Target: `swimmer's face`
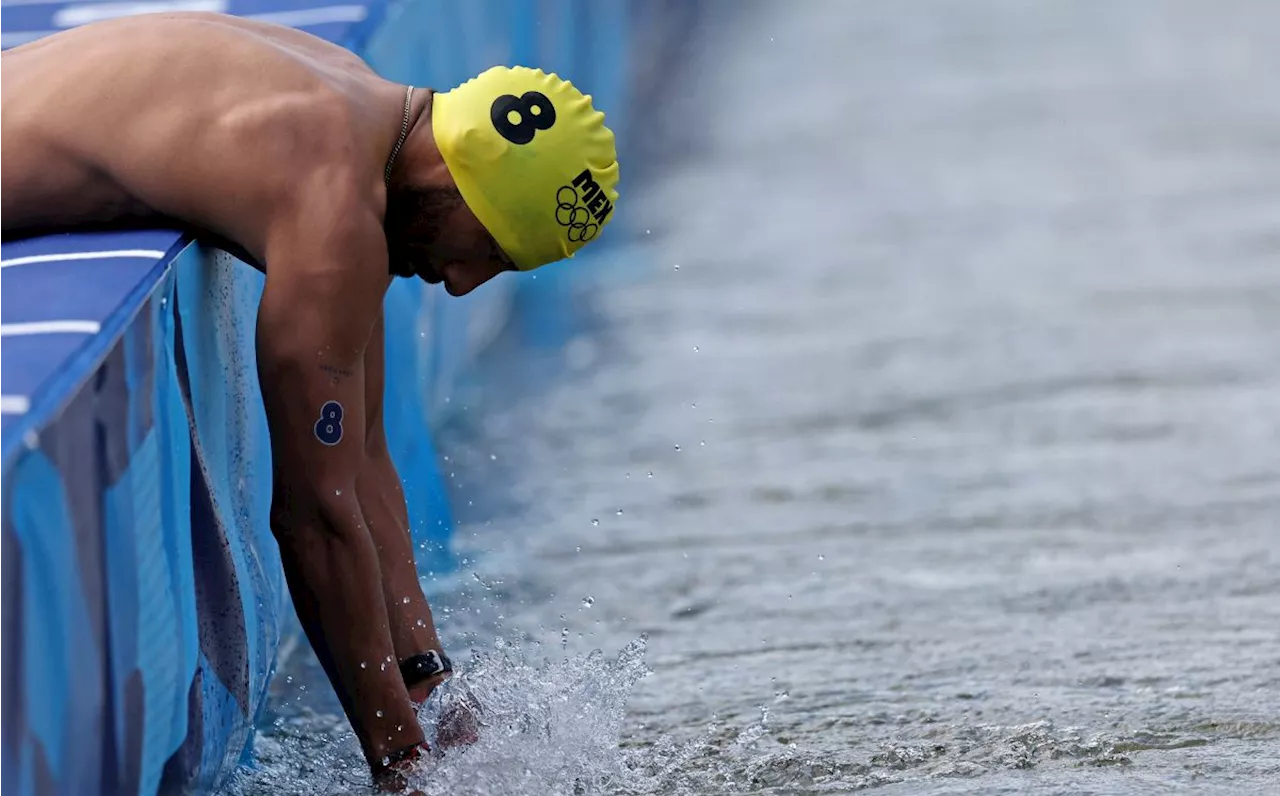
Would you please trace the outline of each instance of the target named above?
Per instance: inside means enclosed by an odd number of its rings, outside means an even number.
[[[385,226],[393,273],[417,275],[430,284],[443,283],[450,295],[463,296],[504,271],[516,270],[514,265],[472,213],[454,188],[407,189],[398,193],[389,205]]]

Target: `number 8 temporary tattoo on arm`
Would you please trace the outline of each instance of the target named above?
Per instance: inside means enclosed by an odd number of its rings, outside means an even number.
[[[341,440],[343,432],[341,421],[343,417],[343,407],[339,402],[330,400],[321,407],[320,417],[314,425],[314,433],[317,439],[326,446],[334,446]]]

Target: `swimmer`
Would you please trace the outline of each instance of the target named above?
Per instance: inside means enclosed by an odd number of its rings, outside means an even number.
[[[505,271],[527,270],[571,257],[612,219],[618,176],[614,137],[588,98],[557,76],[531,69],[495,67],[446,93],[389,82],[348,51],[293,29],[216,14],[172,13],[115,19],[62,32],[3,53],[1,194],[4,240],[61,232],[173,227],[220,246],[266,274],[255,326],[258,369],[272,443],[273,489],[270,520],[298,616],[346,712],[379,788],[403,788],[402,769],[426,747],[415,709],[452,670],[417,578],[401,481],[389,454],[383,423],[384,349],[383,299],[393,277],[418,277],[461,297]],[[471,731],[465,719],[440,735],[465,743]]]

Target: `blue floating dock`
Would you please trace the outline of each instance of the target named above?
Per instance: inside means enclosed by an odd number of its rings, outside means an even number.
[[[181,242],[177,233],[146,232],[123,235],[60,235],[5,244],[0,262],[0,308],[3,364],[3,449],[8,452],[22,431],[36,421],[24,422],[33,403],[44,406],[57,401],[40,402],[41,391],[57,393],[56,375],[69,373],[71,359],[94,339],[133,292],[149,290]]]

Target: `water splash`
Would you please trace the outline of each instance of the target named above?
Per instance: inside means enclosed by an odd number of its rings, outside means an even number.
[[[601,651],[557,661],[537,661],[523,647],[499,639],[492,651],[477,654],[465,672],[436,691],[420,716],[425,728],[435,728],[440,714],[461,699],[481,704],[479,743],[425,762],[410,781],[429,792],[460,794],[575,794],[599,792],[611,783],[625,781],[631,776],[620,743],[628,696],[637,683],[650,672],[644,662],[645,638],[630,643],[611,661]]]
[[[644,661],[646,642],[644,636],[625,646],[613,659],[600,651],[553,661],[541,658],[541,645],[533,643],[530,648],[499,638],[490,650],[475,651],[467,667],[435,691],[418,718],[432,744],[440,714],[461,700],[480,704],[480,741],[424,761],[412,778],[412,784],[429,792],[471,796],[610,792],[656,793],[643,783],[651,777],[637,761],[637,751],[623,749],[622,737],[627,701],[633,689],[650,672]],[[368,773],[348,725],[341,717],[318,713],[300,702],[296,715],[278,718],[257,738],[254,767],[239,771],[224,791],[230,796],[266,796],[270,794],[321,794],[354,796],[372,794]],[[680,759],[665,748],[646,748],[640,757],[662,755],[664,760]]]
[[[797,726],[788,691],[775,692],[771,705],[760,705],[756,722],[718,721],[695,727],[627,725],[627,705],[636,687],[651,672],[645,662],[646,639],[641,636],[610,657],[600,651],[548,660],[541,643],[497,639],[489,650],[474,651],[467,666],[435,692],[418,717],[429,740],[439,749],[435,733],[440,717],[462,702],[479,704],[479,742],[469,747],[450,749],[421,762],[410,783],[425,793],[460,796],[586,796],[593,793],[626,796],[705,796],[711,794],[837,793],[904,783],[949,782],[981,776],[997,778],[1034,768],[1051,775],[1060,768],[1099,770],[1130,765],[1135,753],[1202,746],[1207,740],[1197,735],[1144,730],[1135,734],[1097,735],[1043,721],[1023,725],[939,724],[924,737],[893,738],[843,751],[809,749],[786,738],[792,733],[771,728],[771,710],[792,711],[781,722]],[[348,726],[339,716],[315,712],[315,699],[297,702],[296,715],[278,719],[258,738],[256,769],[242,771],[224,792],[230,796],[372,796],[369,776]]]
[[[761,786],[826,778],[836,774],[789,745],[762,753],[759,742],[767,738],[768,708],[761,706],[760,720],[745,727],[712,722],[687,741],[665,736],[629,737],[625,726],[627,704],[636,686],[651,672],[645,663],[646,638],[641,636],[610,657],[599,651],[552,660],[543,656],[543,645],[534,641],[524,645],[499,637],[488,650],[474,651],[466,667],[435,691],[418,716],[429,741],[438,749],[435,734],[441,716],[462,701],[480,705],[478,742],[468,747],[451,749],[423,761],[411,776],[410,784],[426,793],[456,796],[583,796],[600,793],[642,796],[757,792]],[[295,701],[294,715],[278,718],[257,737],[254,767],[239,771],[223,792],[229,796],[372,796],[369,774],[349,727],[341,716],[316,711],[313,699]]]

